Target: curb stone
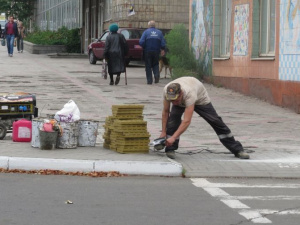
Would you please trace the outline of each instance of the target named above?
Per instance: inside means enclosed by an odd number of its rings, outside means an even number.
[[[0,168],[8,169],[9,161],[9,157],[1,156],[0,157]]]
[[[0,168],[4,168],[10,170],[18,169],[23,170],[43,170],[47,169],[52,170],[59,170],[67,172],[105,172],[116,171],[122,174],[135,175],[141,175],[164,176],[182,176],[183,169],[182,165],[173,161],[167,162],[158,162],[136,161],[122,161],[100,160],[86,160],[64,159],[57,159],[35,158],[16,157],[12,157],[0,156]]]
[[[124,174],[137,175],[145,175],[166,176],[182,176],[182,174],[183,168],[181,164],[172,162],[157,162],[135,161],[105,161],[101,160],[95,162],[95,171],[102,171],[106,172],[111,171],[117,171]]]

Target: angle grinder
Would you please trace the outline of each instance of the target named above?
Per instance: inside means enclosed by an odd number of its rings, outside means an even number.
[[[158,139],[154,139],[154,142],[153,140],[152,144],[155,150],[160,150],[164,149],[166,141],[166,138],[156,138]]]

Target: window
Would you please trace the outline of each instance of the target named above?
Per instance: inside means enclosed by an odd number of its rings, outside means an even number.
[[[105,33],[104,33],[100,40],[102,41],[106,41],[107,36],[111,33],[108,31]]]
[[[231,30],[231,28],[232,0],[215,0],[214,15],[214,48],[214,59],[217,60],[224,60],[229,59],[230,55]]]
[[[45,30],[48,29],[52,30],[56,30],[63,26],[65,26],[70,29],[78,27],[79,29],[82,15],[79,12],[80,8],[79,6],[80,2],[77,0],[38,0],[36,8],[38,9],[36,17],[37,17],[37,24],[41,24],[40,25],[41,30]]]
[[[142,35],[143,30],[142,32],[142,30],[130,29],[131,30],[124,29],[126,30],[122,30],[121,33],[125,38],[126,40],[131,39],[140,39]]]
[[[230,39],[231,21],[232,1],[230,0],[225,0],[221,1],[221,5],[220,28],[220,56],[222,57],[231,55],[230,54]]]
[[[121,34],[123,34],[123,36],[124,36],[126,40],[128,40],[130,36],[130,32],[127,30],[123,30],[122,29]]]
[[[274,56],[275,54],[275,5],[276,1],[274,0],[260,0],[260,44],[259,55],[262,56]]]

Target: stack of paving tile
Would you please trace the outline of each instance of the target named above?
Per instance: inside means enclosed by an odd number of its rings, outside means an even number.
[[[111,132],[113,128],[114,119],[113,116],[108,116],[105,121],[105,126],[104,124],[105,131],[103,137],[104,140],[103,147],[107,149],[110,149],[111,140],[110,138]]]
[[[113,115],[106,118],[105,128],[105,132],[103,136],[104,140],[103,148],[108,148],[116,151],[122,153],[127,153],[148,152],[150,147],[148,147],[150,135],[147,130],[147,122],[143,120],[143,105],[113,105],[112,110]]]

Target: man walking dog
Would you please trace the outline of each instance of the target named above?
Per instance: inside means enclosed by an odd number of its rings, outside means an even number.
[[[219,138],[220,142],[238,158],[243,159],[250,159],[249,155],[245,153],[243,147],[240,142],[236,141],[230,130],[218,115],[213,106],[204,85],[197,79],[193,77],[181,77],[167,84],[164,89],[163,94],[164,95],[162,117],[162,130],[160,138],[166,137],[166,146],[165,151],[167,156],[173,160],[175,157],[175,152],[178,148],[180,135],[186,131],[191,122],[193,113],[194,111],[210,124],[215,131]],[[180,119],[184,113],[183,120]],[[172,102],[172,110],[170,106]]]
[[[159,83],[160,74],[159,73],[159,56],[161,52],[162,57],[166,53],[164,52],[165,46],[165,40],[161,31],[155,28],[155,21],[149,21],[148,23],[148,27],[149,27],[142,35],[141,39],[139,41],[140,46],[142,46],[144,50],[145,69],[146,69],[147,84],[151,85],[153,83],[152,70],[154,77],[155,83]]]

